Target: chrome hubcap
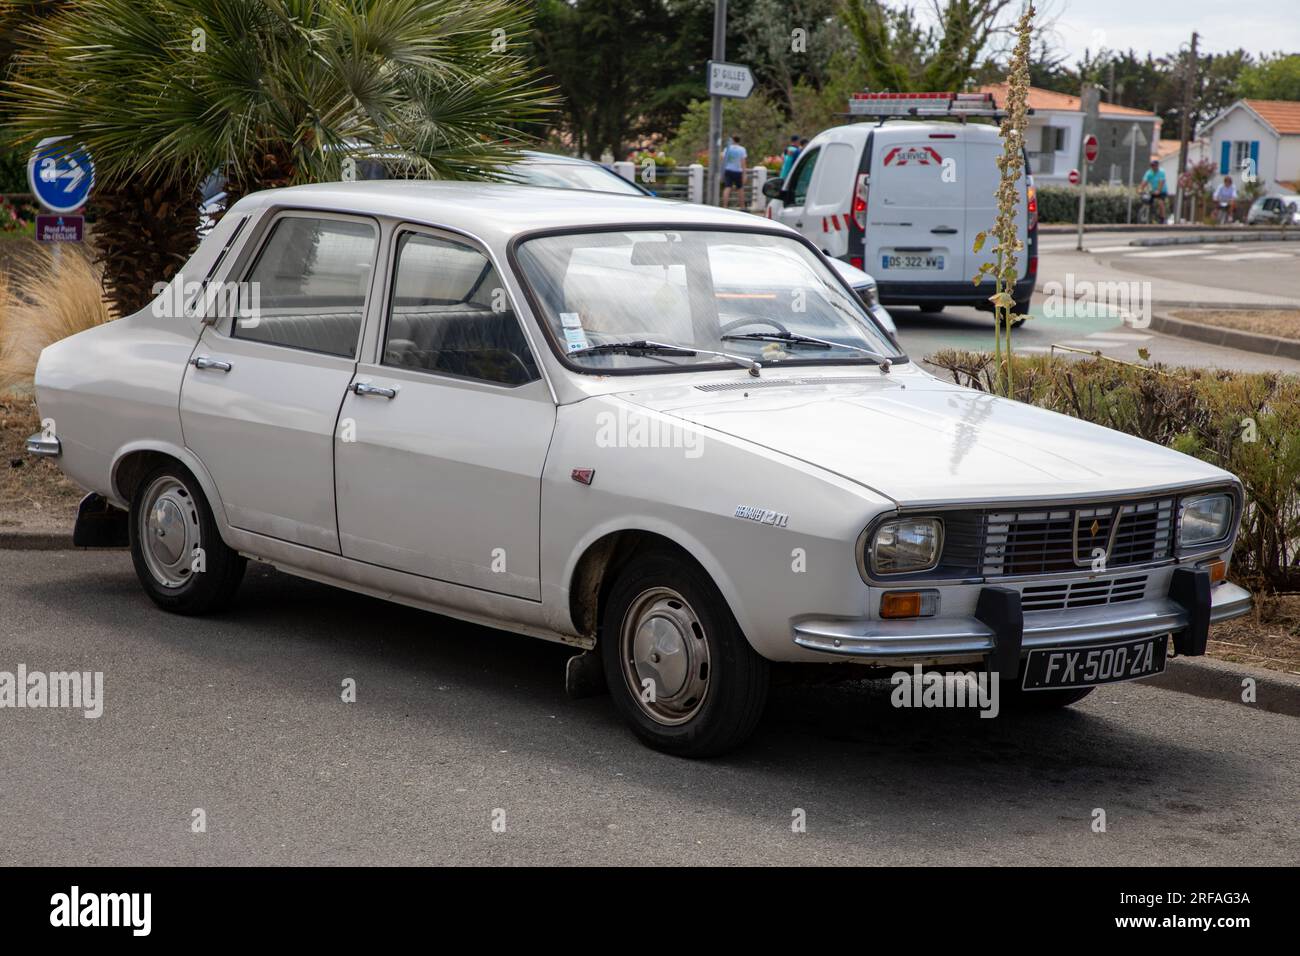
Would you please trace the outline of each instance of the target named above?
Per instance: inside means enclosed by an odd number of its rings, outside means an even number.
[[[199,518],[198,509],[190,492],[177,478],[162,476],[154,481],[146,491],[140,514],[139,538],[145,562],[155,580],[165,588],[180,588],[192,578],[193,549],[200,547]]]
[[[659,724],[676,725],[690,720],[702,707],[708,690],[710,663],[709,646],[697,615],[681,595],[671,589],[659,587],[645,591],[634,600],[625,615],[620,634],[620,651],[627,687],[643,711]]]

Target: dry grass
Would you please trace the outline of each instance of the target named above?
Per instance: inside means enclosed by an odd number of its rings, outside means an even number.
[[[17,262],[9,273],[0,273],[0,391],[29,390],[40,351],[47,345],[110,320],[113,316],[103,297],[100,271],[80,248],[63,249],[57,258],[49,250],[42,248]]]
[[[1256,608],[1250,615],[1231,621],[1215,625],[1211,629],[1208,653],[1215,658],[1300,675],[1300,594],[1286,594],[1272,597],[1256,597]]]
[[[1296,340],[1300,340],[1300,309],[1213,310],[1204,309],[1174,311],[1170,313],[1173,318],[1200,324]]]
[[[64,476],[52,460],[33,458],[25,454],[24,444],[27,437],[41,430],[40,417],[31,396],[0,395],[0,531],[70,532],[78,503],[85,492]]]

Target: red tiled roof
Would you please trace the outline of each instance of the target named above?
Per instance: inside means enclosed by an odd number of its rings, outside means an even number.
[[[1028,107],[1036,111],[1063,111],[1082,112],[1080,97],[1033,87],[1029,88]],[[1151,112],[1110,103],[1101,102],[1098,110],[1102,114],[1139,116],[1154,118],[1155,114]],[[1005,105],[1008,89],[1007,83],[985,85],[978,88],[979,93],[992,93],[999,107]]]
[[[1245,99],[1244,103],[1255,112],[1279,134],[1287,135],[1300,134],[1300,102],[1294,101]]]

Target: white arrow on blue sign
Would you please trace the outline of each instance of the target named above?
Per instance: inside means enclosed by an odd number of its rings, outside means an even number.
[[[94,165],[85,149],[79,146],[67,152],[60,144],[64,138],[43,139],[30,157],[27,170],[30,187],[40,203],[53,212],[70,212],[85,204],[94,182]]]

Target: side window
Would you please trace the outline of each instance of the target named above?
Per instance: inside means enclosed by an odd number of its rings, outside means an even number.
[[[482,253],[461,243],[410,232],[400,234],[381,364],[458,376],[505,385],[522,385],[539,377],[536,364],[493,265]]]
[[[792,174],[793,183],[791,205],[800,206],[805,204],[814,168],[818,160],[820,152],[820,147],[812,150],[803,156]]]
[[[257,291],[257,307],[252,317],[238,319],[231,330],[235,337],[355,359],[376,246],[376,231],[371,225],[359,222],[291,216],[278,220],[244,281]]]

